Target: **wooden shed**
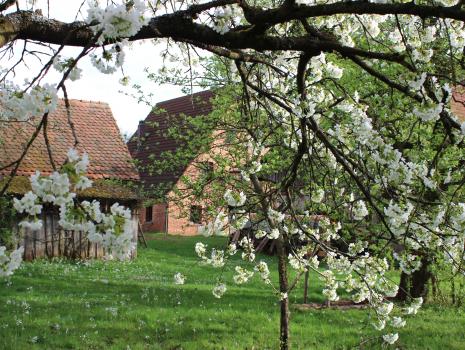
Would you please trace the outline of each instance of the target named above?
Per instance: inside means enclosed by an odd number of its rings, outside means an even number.
[[[64,101],[60,101],[57,110],[48,116],[47,133],[52,157],[57,167],[65,162],[68,149],[74,146],[80,153],[87,152],[90,162],[87,175],[94,185],[78,194],[79,200],[100,200],[103,210],[107,210],[115,202],[131,208],[133,220],[134,241],[137,242],[138,222],[138,197],[133,184],[140,179],[109,107],[106,103],[77,100],[70,100],[70,115],[66,110]],[[22,217],[15,217],[12,223],[15,244],[24,246],[24,256],[26,260],[42,257],[64,256],[74,258],[100,258],[105,252],[98,244],[90,243],[82,232],[64,230],[59,227],[57,208],[45,207],[42,213],[43,226],[41,230],[35,231],[18,229],[18,223]],[[19,159],[39,122],[39,118],[35,118],[27,122],[9,121],[0,122],[0,189],[7,182],[17,159]],[[14,177],[8,187],[4,201],[21,196],[31,189],[29,178],[37,169],[44,175],[48,175],[53,171],[43,132],[41,132],[35,140],[19,166]]]

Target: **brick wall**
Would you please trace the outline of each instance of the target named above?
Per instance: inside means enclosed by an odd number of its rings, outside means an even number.
[[[191,200],[187,194],[189,192],[185,192],[182,200],[171,191],[167,194],[168,204],[157,204],[153,206],[153,218],[152,222],[146,222],[145,217],[145,208],[141,208],[140,220],[142,224],[144,231],[151,231],[166,232],[166,224],[165,220],[166,210],[168,210],[167,227],[168,234],[183,235],[190,236],[199,234],[199,229],[205,225],[209,220],[205,215],[206,203]],[[185,168],[182,175],[191,178],[195,178],[200,175],[199,163],[209,162],[213,164],[214,162],[209,154],[201,154]],[[200,223],[193,223],[190,219],[190,212],[191,206],[199,206],[203,209]],[[226,154],[225,147],[222,147],[223,139],[220,137],[214,141],[212,148],[215,153],[219,153]],[[187,191],[181,180],[178,180],[174,187],[183,191]],[[222,132],[217,131],[218,135]]]
[[[146,220],[146,208],[141,208],[139,216],[140,221],[142,225],[144,232],[152,231],[157,232],[166,232],[166,212],[167,204],[163,203],[158,204],[151,205],[152,213],[152,221],[148,222]]]
[[[168,230],[168,234],[185,235],[190,236],[199,234],[199,228],[205,224],[205,219],[203,216],[200,223],[194,223],[190,221],[190,209],[192,205],[200,206],[203,210],[205,208],[205,204],[201,202],[193,202],[190,198],[186,198],[180,199],[175,196],[173,191],[168,193]],[[200,172],[195,162],[203,162],[209,159],[207,155],[201,155],[194,161],[189,164],[184,171],[183,175],[193,178],[199,176]],[[176,183],[175,187],[182,190],[184,186],[180,180]]]
[[[187,194],[189,192],[185,192],[184,199],[177,198],[172,191],[168,194],[168,234],[186,235],[190,236],[199,234],[199,230],[212,219],[205,216],[206,203],[197,201],[192,201]],[[183,172],[183,176],[186,176],[190,178],[195,178],[200,175],[199,163],[207,162],[213,164],[215,163],[211,155],[216,154],[227,155],[227,147],[224,146],[224,139],[221,134],[224,133],[220,130],[215,132],[218,136],[214,141],[212,147],[212,154],[210,154],[206,153],[200,155],[189,164]],[[199,206],[203,209],[200,223],[194,223],[190,221],[190,212],[191,206]],[[186,190],[179,179],[175,186],[175,187],[181,191]],[[208,188],[204,190],[208,191]]]
[[[458,117],[460,122],[464,122],[465,120],[465,90],[464,92],[462,88],[458,88],[454,91],[453,96],[451,100],[451,111]]]
[[[139,218],[144,232],[166,232],[166,224],[168,225],[168,233],[178,235],[197,235],[202,224],[197,224],[190,221],[188,210],[183,210],[172,200],[169,207],[166,203],[152,205],[152,222],[146,222],[146,208],[141,208]],[[166,210],[168,210],[168,217],[166,222]],[[189,203],[185,204],[190,207]]]
[[[197,235],[202,224],[192,223],[189,218],[189,212],[180,208],[173,202],[171,202],[168,211],[168,230],[169,234],[184,235],[188,236]]]

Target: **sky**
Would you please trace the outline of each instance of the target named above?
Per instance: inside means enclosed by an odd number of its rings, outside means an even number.
[[[66,84],[69,98],[106,102],[109,104],[122,134],[131,135],[136,131],[139,121],[145,119],[151,108],[147,104],[139,103],[133,98],[120,93],[121,90],[132,91],[118,83],[123,76],[121,72],[110,75],[103,74],[93,67],[88,58],[84,58],[78,65],[83,71],[81,79]],[[152,92],[151,104],[184,95],[179,87],[167,85],[160,86],[148,80],[144,71],[146,67],[153,72],[158,70],[162,64],[160,56],[160,47],[155,46],[150,42],[137,42],[127,52],[124,67],[124,73],[131,78],[129,85],[136,83],[140,85],[147,94]],[[83,0],[50,0],[50,17],[67,22],[73,21]],[[42,66],[36,59],[29,59],[27,67],[21,66],[16,71],[15,83],[22,83],[25,78],[33,78]],[[58,73],[51,71],[45,81],[51,83],[58,83],[61,77]],[[66,48],[63,52],[63,56],[70,57],[76,56],[81,50],[76,48]],[[47,0],[37,0],[35,9],[41,8],[43,14],[47,16]],[[0,62],[3,68],[9,65],[5,59]],[[17,43],[16,48],[17,52],[22,48],[22,44]],[[84,19],[81,14],[77,20]],[[85,8],[82,14],[86,16]]]

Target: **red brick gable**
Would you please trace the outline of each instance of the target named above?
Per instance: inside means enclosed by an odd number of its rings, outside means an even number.
[[[88,170],[88,177],[92,179],[103,179],[138,180],[139,177],[127,147],[124,143],[117,125],[108,104],[99,102],[76,100],[69,100],[71,118],[79,143],[76,148],[80,152],[87,152],[90,162]],[[35,130],[35,126],[39,122],[39,118],[34,118],[29,122],[0,122],[0,168],[16,160],[24,150],[26,144]],[[60,100],[57,110],[49,115],[48,120],[47,134],[49,139],[54,160],[57,165],[61,165],[65,160],[68,149],[74,146],[75,141],[69,123],[64,101]],[[31,175],[37,170],[47,175],[53,170],[50,163],[43,133],[41,132],[36,139],[19,167],[17,175],[24,176]],[[8,175],[12,167],[0,171],[0,175]]]
[[[459,89],[461,90],[458,89],[453,92],[453,95],[451,101],[451,111],[458,117],[461,122],[465,122],[465,92],[463,88]]]
[[[184,96],[158,103],[155,107],[154,111],[149,114],[143,123],[141,122],[138,129],[131,139],[128,144],[129,150],[133,158],[138,161],[141,180],[147,190],[152,186],[166,185],[168,191],[177,181],[184,171],[186,167],[180,167],[164,171],[159,173],[154,169],[149,169],[154,160],[161,160],[163,152],[173,152],[183,145],[179,141],[167,135],[168,129],[172,124],[174,118],[182,117],[183,115],[192,117],[209,114],[212,110],[212,104],[211,100],[214,94],[210,91],[204,91],[189,95]]]

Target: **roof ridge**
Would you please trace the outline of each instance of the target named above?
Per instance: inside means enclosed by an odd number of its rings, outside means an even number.
[[[86,100],[86,99],[68,98],[68,101],[74,101],[81,102],[89,104],[100,104],[104,105],[109,106],[109,103],[104,101]],[[65,100],[65,98],[59,98],[59,101],[64,102]]]
[[[196,95],[204,94],[208,93],[212,93],[213,95],[213,91],[211,90],[203,90],[195,93],[184,95],[170,99],[162,101],[156,103],[154,107],[161,105],[159,104],[171,103],[174,101],[178,100],[182,100],[187,99]]]

